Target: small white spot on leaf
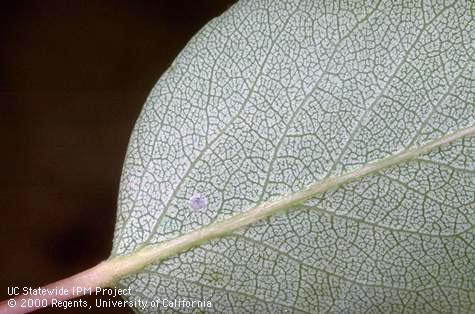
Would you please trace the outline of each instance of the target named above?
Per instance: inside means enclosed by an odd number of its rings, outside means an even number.
[[[189,204],[192,209],[196,210],[204,208],[207,206],[207,200],[205,196],[199,193],[195,193],[189,200]]]

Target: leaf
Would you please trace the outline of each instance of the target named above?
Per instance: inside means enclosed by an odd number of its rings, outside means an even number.
[[[165,243],[154,248],[158,261],[121,280],[118,285],[131,288],[130,300],[190,300],[211,301],[213,308],[177,306],[172,310],[180,312],[206,311],[231,313],[254,312],[268,313],[363,312],[475,312],[475,56],[473,2],[399,4],[391,1],[342,3],[309,1],[242,1],[211,22],[195,36],[153,88],[131,136],[121,182],[113,256],[134,253],[146,255],[151,245]],[[146,307],[143,312],[157,312],[157,308]]]

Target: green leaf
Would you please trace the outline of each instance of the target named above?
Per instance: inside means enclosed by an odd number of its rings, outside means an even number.
[[[122,175],[113,256],[131,254],[143,260],[135,272],[121,279],[118,285],[131,288],[130,300],[190,300],[211,301],[213,308],[180,306],[171,309],[178,312],[207,311],[229,313],[278,313],[443,312],[475,312],[475,23],[473,2],[457,1],[450,2],[398,3],[391,1],[345,3],[309,0],[305,1],[241,1],[203,28],[190,42],[152,90],[132,134]],[[142,312],[157,312],[157,308],[147,307]]]

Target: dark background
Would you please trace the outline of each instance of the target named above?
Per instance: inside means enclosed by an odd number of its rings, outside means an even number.
[[[122,164],[131,130],[149,92],[161,74],[170,64],[189,39],[209,20],[225,11],[234,1],[229,0],[157,1],[44,1],[2,1],[0,5],[0,246],[0,300],[7,299],[7,286],[39,286],[55,281],[90,267],[107,258],[111,249],[115,217],[117,194]],[[128,309],[110,309],[106,312],[131,313]],[[65,312],[61,310],[47,309],[40,313]],[[88,302],[94,302],[94,296],[88,298]],[[77,313],[81,310],[67,310]]]

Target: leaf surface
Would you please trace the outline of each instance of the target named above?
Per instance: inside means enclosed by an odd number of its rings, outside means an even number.
[[[367,165],[475,125],[475,23],[472,3],[462,1],[401,5],[389,1],[348,3],[280,0],[276,1],[242,1],[208,24],[190,42],[151,91],[131,137],[121,182],[113,255],[123,255],[152,244],[170,240],[286,195],[293,195],[312,184],[363,168]],[[285,211],[146,268],[121,280],[119,285],[132,288],[130,299],[154,300],[165,299],[211,300],[211,312],[313,313],[318,312],[475,312],[475,139],[472,134],[409,160],[395,161],[388,167],[314,196],[290,211]],[[174,311],[191,312],[198,309],[182,307]],[[157,311],[148,307],[143,312]]]

